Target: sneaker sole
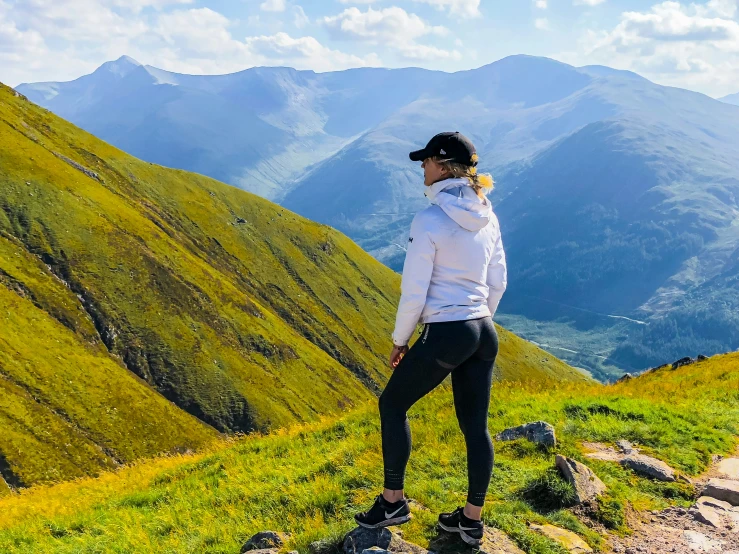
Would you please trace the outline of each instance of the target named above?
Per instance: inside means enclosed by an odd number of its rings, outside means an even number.
[[[481,539],[477,539],[469,535],[460,529],[458,528],[449,527],[438,521],[438,526],[442,529],[448,532],[455,533],[459,533],[463,541],[468,544],[474,546],[480,545],[482,541]]]
[[[412,517],[409,513],[408,515],[396,518],[389,519],[373,525],[365,523],[355,520],[358,525],[365,528],[372,529],[382,528],[391,526],[396,525],[400,525],[406,523],[412,519]]]

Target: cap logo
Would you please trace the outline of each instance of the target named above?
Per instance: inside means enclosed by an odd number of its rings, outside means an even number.
[[[444,149],[440,149],[440,154],[445,155],[446,155],[446,151]]]

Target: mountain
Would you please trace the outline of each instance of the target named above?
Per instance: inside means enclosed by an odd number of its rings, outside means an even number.
[[[266,529],[286,533],[284,549],[321,553],[341,552],[344,535],[354,527],[353,513],[370,504],[383,483],[379,417],[373,404],[342,416],[268,435],[221,442],[207,452],[147,461],[101,477],[48,487],[38,487],[0,499],[0,551],[10,554],[101,551],[142,553],[181,552],[236,553],[256,533]],[[494,435],[509,427],[543,419],[556,427],[557,452],[585,463],[609,487],[604,497],[569,510],[568,495],[573,493],[554,468],[554,455],[524,440],[496,443],[495,467],[483,514],[484,523],[497,531],[495,546],[502,549],[508,536],[523,551],[539,554],[570,552],[535,531],[531,523],[547,523],[573,530],[596,551],[608,552],[610,543],[631,534],[628,527],[653,517],[660,524],[664,520],[652,512],[695,503],[695,489],[686,477],[701,481],[716,458],[733,454],[739,429],[739,354],[730,354],[673,370],[670,365],[618,385],[575,384],[542,386],[537,383],[496,384],[491,391],[490,432]],[[418,402],[409,413],[414,443],[406,478],[414,519],[403,527],[403,539],[437,552],[470,552],[459,540],[449,541],[435,530],[437,514],[464,500],[467,484],[464,443],[454,412],[452,392],[445,386]],[[587,458],[585,446],[598,442],[611,444],[622,439],[630,440],[636,448],[671,465],[681,478],[668,484],[641,476],[614,462]],[[722,534],[727,542],[732,533],[705,526],[700,532]]]
[[[387,355],[399,292],[399,276],[372,258],[341,233],[301,217],[259,197],[199,175],[153,165],[130,156],[66,122],[4,86],[0,88],[0,314],[0,427],[0,484],[15,487],[87,475],[160,452],[180,452],[204,447],[223,433],[260,431],[347,410],[375,397],[388,376]],[[501,329],[501,357],[495,375],[500,380],[587,380],[579,371]]]
[[[739,93],[734,94],[730,95],[724,97],[720,99],[720,101],[731,104],[738,105],[739,105]]]
[[[481,170],[492,171],[498,184],[492,196],[503,230],[511,272],[510,287],[501,305],[501,321],[603,379],[649,367],[667,359],[739,349],[733,315],[732,255],[739,246],[736,227],[739,139],[739,113],[734,107],[693,92],[657,85],[633,73],[600,66],[575,67],[545,58],[513,56],[473,70],[449,73],[410,69],[363,69],[321,74],[284,68],[256,68],[225,76],[180,76],[121,58],[76,81],[18,86],[33,100],[144,159],[201,172],[275,200],[288,209],[342,231],[391,268],[400,270],[411,217],[427,204],[420,186],[420,168],[407,160],[407,152],[422,145],[440,129],[460,130],[472,138],[480,151]]]

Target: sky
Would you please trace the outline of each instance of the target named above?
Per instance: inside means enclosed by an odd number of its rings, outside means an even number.
[[[256,66],[288,66],[322,72],[367,66],[400,67],[412,66],[449,71],[476,68],[515,53],[550,57],[576,66],[596,64],[631,70],[661,84],[691,89],[716,97],[739,92],[739,0],[661,1],[643,0],[133,0],[0,0],[0,81],[14,87],[23,82],[70,80],[88,73],[106,61],[127,55],[142,63],[172,71],[196,74],[228,73]]]

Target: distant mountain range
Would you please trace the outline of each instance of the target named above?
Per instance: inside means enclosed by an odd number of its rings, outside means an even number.
[[[514,56],[474,70],[450,73],[412,69],[362,69],[320,74],[283,68],[256,68],[226,76],[187,76],[170,73],[123,58],[71,83],[41,83],[17,87],[27,97],[142,159],[204,173],[265,196],[302,215],[340,229],[393,269],[401,269],[410,218],[424,204],[418,167],[407,160],[407,152],[422,145],[438,130],[460,130],[471,137],[481,153],[481,169],[492,171],[498,183],[493,199],[502,224],[510,265],[510,286],[501,306],[502,312],[541,322],[544,327],[529,327],[528,338],[552,345],[555,338],[563,353],[603,378],[608,367],[645,368],[680,356],[739,349],[736,266],[739,255],[739,109],[694,92],[657,85],[635,74],[598,66],[577,68],[545,58]],[[595,349],[593,335],[610,337]]]
[[[221,433],[262,431],[351,409],[376,397],[388,375],[387,356],[399,292],[399,276],[363,251],[342,233],[305,219],[266,200],[202,176],[153,165],[123,153],[0,85],[0,430],[0,490],[92,474],[142,457],[204,447]],[[501,328],[501,355],[496,367],[496,379],[585,381],[584,374]]]
[[[732,94],[719,99],[723,102],[736,105],[739,105],[739,93],[735,93],[737,94]]]

